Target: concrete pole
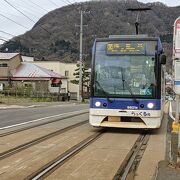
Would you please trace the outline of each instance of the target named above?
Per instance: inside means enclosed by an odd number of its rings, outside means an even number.
[[[179,123],[179,95],[176,95],[176,114],[175,118],[177,123]]]
[[[83,54],[82,50],[83,52],[82,46],[83,48],[83,40],[82,42],[83,38],[83,12],[81,9],[81,16],[80,31],[80,50],[79,61],[80,59],[79,65],[80,63],[79,72],[79,102],[82,102],[83,98],[82,90],[83,86],[82,73],[82,58]]]
[[[180,116],[179,106],[180,96],[178,95],[176,95],[176,118],[177,128],[178,134],[177,141],[178,145],[177,156],[177,162],[180,162],[180,158],[179,154],[180,150],[180,127],[179,129],[180,125],[180,118],[179,120]]]

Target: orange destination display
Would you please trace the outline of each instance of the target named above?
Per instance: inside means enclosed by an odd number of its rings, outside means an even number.
[[[138,41],[134,42],[135,41],[131,42],[114,42],[108,43],[106,48],[107,52],[107,55],[123,55],[128,54],[128,55],[130,54],[135,55],[135,54],[139,55],[141,55],[139,54],[144,55],[146,50],[146,44],[143,42],[136,42]]]

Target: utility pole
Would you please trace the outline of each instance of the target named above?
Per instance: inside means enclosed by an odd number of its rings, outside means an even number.
[[[83,56],[82,58],[83,54],[83,48],[82,50],[83,46],[83,13],[82,8],[80,13],[81,15],[80,30],[80,50],[79,61],[80,59],[79,66],[80,64],[79,69],[79,102],[82,102],[83,98],[83,85],[82,70],[82,64]]]
[[[88,25],[84,25],[83,22],[83,15],[87,13],[89,13],[91,12],[83,11],[81,7],[80,15],[80,47],[79,62],[79,66],[80,64],[79,71],[79,100],[78,98],[79,102],[82,102],[83,100],[83,76],[82,72],[83,64],[83,27]],[[75,25],[78,26],[79,26],[79,25]]]

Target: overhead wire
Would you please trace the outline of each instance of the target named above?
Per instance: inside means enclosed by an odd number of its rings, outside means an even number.
[[[17,1],[13,2],[13,5],[21,11],[25,13],[23,14],[27,14],[30,18],[31,16],[31,19],[36,19],[33,21],[35,21],[39,20],[39,16],[45,15],[43,14],[45,13],[41,10],[38,10],[40,9],[29,2],[25,3],[21,3],[20,1],[24,2],[24,0],[15,0]]]
[[[24,1],[25,0],[19,0],[14,2],[18,5],[19,10],[20,8],[23,9],[24,12],[25,10],[31,12],[31,13],[34,12],[32,13],[43,15],[44,14],[44,10],[40,9],[37,5],[34,5],[34,4],[29,1],[31,0],[28,0],[25,4]],[[22,1],[23,3],[19,2]]]
[[[18,38],[17,37],[17,35],[12,34],[8,32],[1,30],[0,29],[0,33],[3,33],[10,36],[14,38]],[[31,41],[22,37],[18,37],[20,39],[31,42]],[[13,40],[9,40],[9,42],[11,41]],[[15,42],[14,40],[13,42]]]
[[[10,33],[6,32],[2,30],[0,30],[0,32],[8,35],[14,37],[15,37],[17,36]]]
[[[8,42],[8,41],[0,37],[0,40],[4,42]]]
[[[73,3],[69,0],[65,0],[70,4],[71,4]]]
[[[30,29],[25,26],[19,23],[12,19],[8,17],[3,14],[0,13],[0,16],[5,18],[11,21],[12,22],[13,22],[18,25],[26,29]]]
[[[1,38],[7,41],[10,40],[8,38],[1,36],[0,37]]]
[[[58,7],[60,6],[58,5],[51,0],[47,0],[55,6]]]
[[[30,2],[38,7],[48,13],[48,10],[47,10],[34,2],[31,0],[28,1]]]
[[[9,7],[10,6],[16,10],[20,13],[25,17],[31,21],[31,22],[36,23],[35,21],[21,11],[9,2],[10,1],[4,0],[8,5],[9,3]],[[51,33],[40,25],[36,25],[38,26],[49,34],[51,34]]]
[[[36,23],[35,21],[23,12],[24,11],[25,11],[22,7],[21,5],[21,7],[17,7],[12,4],[7,0],[4,0],[4,2],[5,2],[10,6],[21,14],[25,17],[30,21],[34,23]],[[25,26],[24,25],[19,23],[12,19],[8,17],[3,14],[0,13],[0,16],[7,19],[12,22],[28,30],[29,28]],[[38,8],[46,12],[48,12],[48,10],[47,10],[31,0],[28,1]],[[17,37],[17,36],[8,32],[1,30],[0,31],[0,32],[12,37],[12,38]],[[4,41],[5,42],[17,42],[15,41],[7,39],[9,38],[4,38],[1,36],[0,35],[0,40]],[[68,1],[62,0],[65,4],[70,5],[71,3],[71,2],[67,0]],[[48,1],[50,2],[56,6],[59,7],[59,5],[58,5],[54,2],[50,0]],[[42,29],[49,33],[51,32],[48,31],[44,28],[39,25],[38,26]],[[27,40],[29,40],[21,37],[18,37],[20,39]],[[27,13],[29,14],[28,11]],[[33,7],[32,5],[31,7]]]

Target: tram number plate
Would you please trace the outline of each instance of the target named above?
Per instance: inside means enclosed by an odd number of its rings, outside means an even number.
[[[136,110],[139,108],[136,106],[127,106],[127,109]]]
[[[150,117],[152,115],[148,112],[131,112],[131,115],[136,116],[137,116],[140,117],[138,116],[145,117]]]

